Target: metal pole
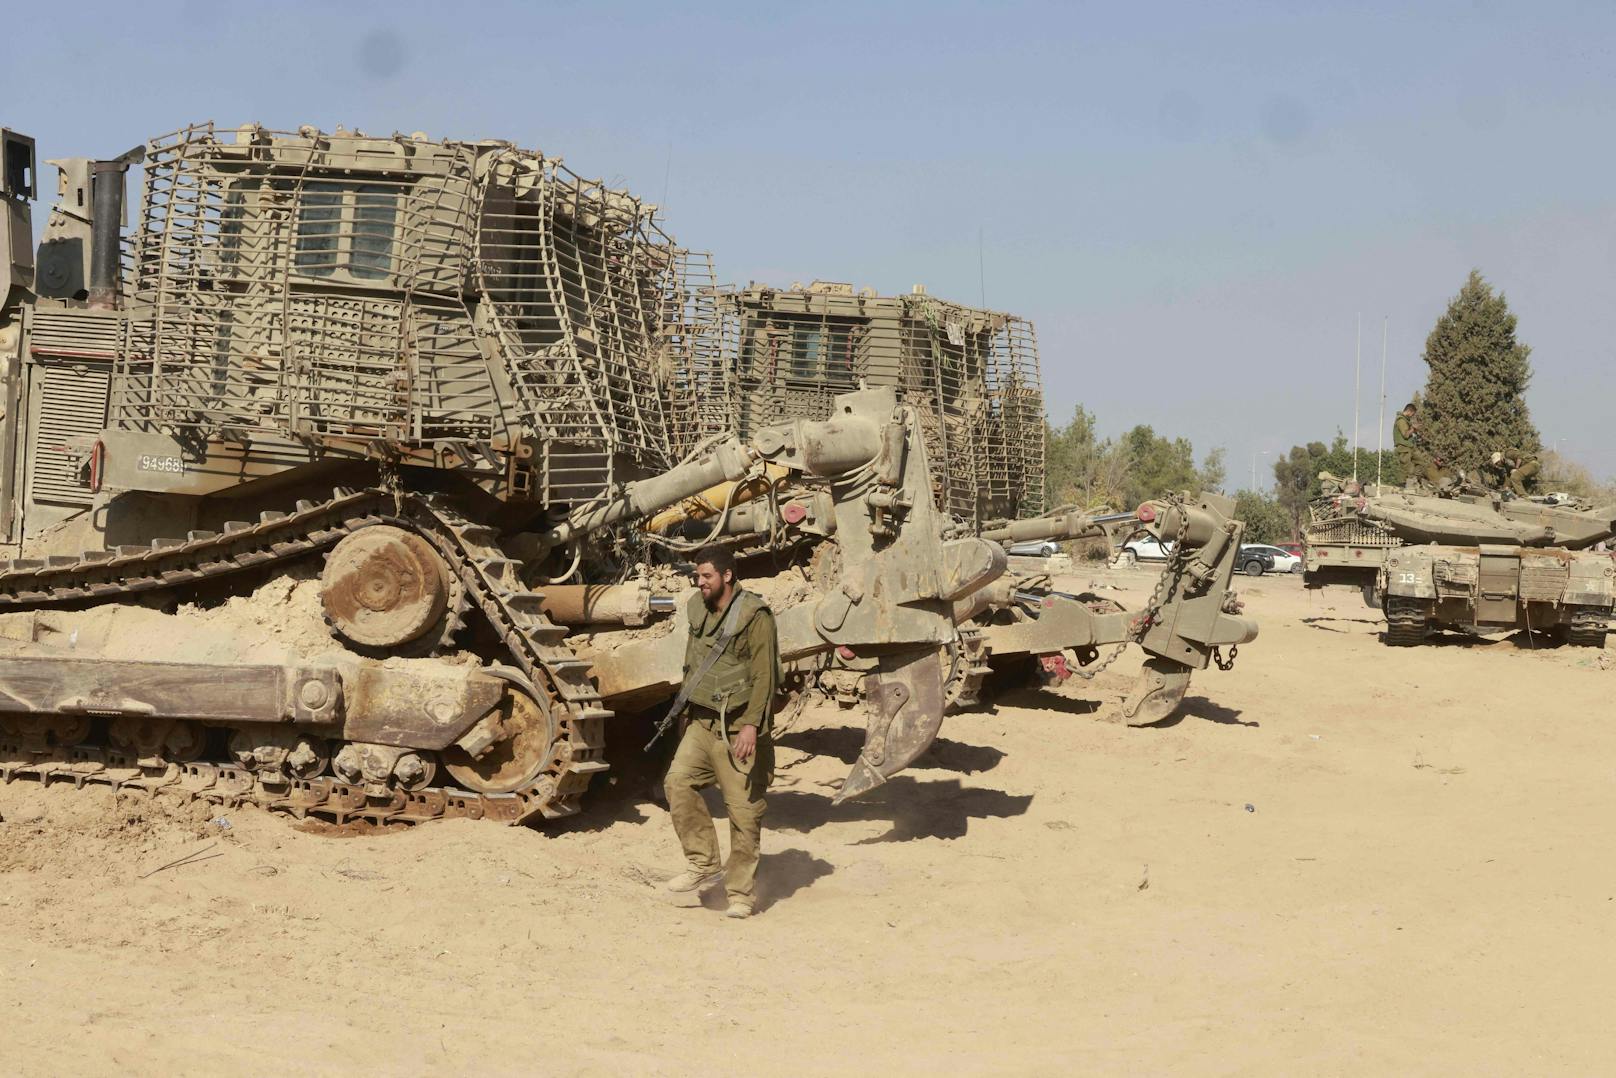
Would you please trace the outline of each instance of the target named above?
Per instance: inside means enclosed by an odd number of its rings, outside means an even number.
[[[1358,460],[1360,409],[1361,361],[1361,312],[1357,317],[1355,356],[1354,413],[1352,453],[1353,451],[1353,480],[1355,484],[1358,480]]]
[[[1384,411],[1386,400],[1385,382],[1387,351],[1387,328],[1389,324],[1389,317],[1384,317],[1383,322],[1383,335],[1381,369],[1380,401],[1378,425],[1377,469],[1377,488],[1381,485],[1382,479],[1384,446]]]

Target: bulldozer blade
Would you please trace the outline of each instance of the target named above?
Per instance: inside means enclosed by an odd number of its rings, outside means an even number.
[[[1192,669],[1171,660],[1153,656],[1146,660],[1143,670],[1131,693],[1123,702],[1122,713],[1126,724],[1137,726],[1150,724],[1171,716],[1181,704],[1189,686]]]
[[[932,744],[940,728],[944,709],[944,672],[938,649],[929,649],[881,656],[876,673],[870,676],[871,717],[863,750],[832,801],[838,803],[874,789],[906,767]]]

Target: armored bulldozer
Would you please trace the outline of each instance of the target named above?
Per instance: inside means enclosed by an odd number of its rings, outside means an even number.
[[[394,823],[460,815],[514,822],[573,814],[593,775],[605,770],[605,728],[617,704],[642,706],[672,694],[671,634],[613,633],[680,610],[620,560],[649,534],[635,524],[714,489],[771,490],[765,529],[782,548],[811,544],[824,571],[805,600],[779,612],[782,643],[796,668],[859,678],[870,714],[865,746],[838,796],[863,794],[909,764],[934,738],[960,654],[955,609],[1004,573],[1004,553],[939,514],[927,419],[891,386],[836,387],[817,411],[730,433],[679,434],[692,389],[676,375],[722,336],[709,264],[664,234],[649,204],[505,142],[189,126],[112,160],[60,159],[58,197],[37,254],[29,249],[33,142],[3,133],[7,251],[0,357],[7,402],[0,437],[0,528],[22,555],[0,565],[0,614],[135,602],[214,601],[313,562],[335,652],[273,665],[197,661],[153,639],[149,658],[113,661],[27,639],[0,647],[0,775],[130,787],[227,804],[252,802],[295,814]],[[1219,547],[1225,534],[1188,504],[1162,519]],[[1156,618],[1136,630],[1175,657],[1200,645]],[[125,175],[138,163],[143,177],[132,229],[123,233]],[[1188,632],[1240,635],[1242,622],[1229,615],[1183,623]]]
[[[744,433],[769,422],[817,411],[832,393],[858,385],[890,387],[920,418],[934,467],[932,501],[960,535],[975,534],[1005,546],[1034,538],[1062,541],[1104,536],[1117,519],[1146,523],[1143,513],[1094,517],[1067,506],[1045,511],[1043,398],[1036,335],[1030,322],[1012,314],[970,307],[931,296],[919,285],[908,295],[884,296],[843,283],[818,281],[783,289],[756,284],[714,293],[715,327],[685,336],[675,359],[674,445],[687,448],[714,431],[732,427]],[[1045,682],[1092,676],[1117,656],[1114,649],[1101,661],[1099,649],[1138,640],[1150,653],[1151,672],[1120,709],[1129,721],[1150,722],[1170,714],[1182,698],[1191,673],[1255,636],[1255,624],[1241,618],[1229,582],[1242,528],[1225,498],[1179,495],[1175,510],[1147,520],[1158,528],[1191,512],[1215,525],[1196,531],[1203,546],[1183,554],[1200,568],[1187,575],[1179,563],[1165,567],[1151,609],[1127,617],[1107,600],[1056,590],[1044,572],[1012,573],[957,607],[959,630],[948,699],[956,705],[973,705],[989,671],[1033,663]],[[726,538],[745,549],[783,550],[771,528],[777,502],[790,500],[786,479],[759,488],[718,488],[650,522],[653,533]],[[1172,647],[1153,648],[1150,628],[1165,620],[1185,629]],[[843,702],[854,698],[857,683],[826,687]]]
[[[1370,488],[1330,496],[1314,507],[1312,520],[1304,532],[1306,543],[1304,579],[1310,587],[1341,583],[1361,587],[1368,602],[1385,610],[1388,645],[1410,647],[1438,629],[1546,631],[1575,646],[1603,647],[1615,595],[1612,557],[1589,549],[1616,534],[1616,505],[1553,504],[1469,489],[1446,496]]]
[[[232,593],[321,556],[320,606],[340,651],[284,665],[193,662],[153,639],[149,660],[115,661],[25,641],[0,653],[0,777],[98,783],[380,824],[465,815],[513,822],[571,814],[603,759],[611,702],[647,693],[644,676],[605,691],[575,639],[667,612],[678,604],[602,566],[632,523],[714,485],[790,474],[845,567],[838,584],[781,613],[782,632],[799,660],[859,666],[872,684],[868,743],[839,795],[867,792],[925,750],[940,724],[953,605],[1004,571],[995,545],[947,533],[929,498],[933,483],[921,420],[887,388],[835,395],[820,414],[670,449],[666,354],[701,332],[700,259],[673,244],[644,202],[506,143],[194,125],[111,161],[60,160],[60,197],[36,256],[28,249],[33,143],[5,132],[8,274],[0,349],[6,390],[3,529],[25,555],[0,565],[0,613]],[[125,173],[138,162],[144,174],[134,228],[122,234]]]

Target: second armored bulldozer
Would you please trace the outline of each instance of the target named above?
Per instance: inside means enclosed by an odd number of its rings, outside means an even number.
[[[1476,491],[1440,496],[1372,488],[1333,495],[1314,507],[1312,520],[1306,529],[1305,580],[1310,586],[1345,583],[1361,587],[1368,601],[1384,610],[1387,623],[1385,642],[1394,646],[1416,645],[1437,629],[1547,631],[1576,646],[1603,647],[1616,593],[1616,564],[1609,555],[1589,549],[1616,534],[1616,505],[1556,505]]]
[[[959,531],[1006,545],[1027,539],[1073,540],[1104,535],[1103,521],[1066,506],[1043,512],[1045,428],[1037,339],[1031,323],[1015,315],[948,302],[918,286],[907,295],[885,296],[844,283],[817,281],[784,289],[762,285],[716,291],[711,299],[718,318],[710,333],[686,335],[676,358],[675,445],[693,445],[706,432],[732,426],[741,431],[816,410],[836,391],[857,385],[890,387],[919,416],[934,465],[932,501]],[[1152,609],[1125,616],[1111,604],[1057,591],[1043,574],[1007,577],[958,606],[959,630],[950,699],[968,705],[991,667],[1033,660],[1049,682],[1090,675],[1102,649],[1138,640],[1151,655],[1147,680],[1121,703],[1128,721],[1147,722],[1168,716],[1182,699],[1191,671],[1209,666],[1222,646],[1233,648],[1255,636],[1256,625],[1241,617],[1229,583],[1243,528],[1226,498],[1179,495],[1175,510],[1141,509],[1144,526],[1177,528],[1184,511],[1196,514],[1196,539],[1163,574]],[[663,533],[687,527],[693,536],[726,536],[739,545],[781,553],[779,537],[771,533],[775,503],[792,501],[783,485],[751,489],[721,488],[651,522],[652,530]],[[1151,627],[1176,623],[1186,634],[1171,648],[1152,645]]]

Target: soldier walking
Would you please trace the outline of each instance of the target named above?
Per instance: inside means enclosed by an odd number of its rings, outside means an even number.
[[[747,918],[755,911],[755,880],[765,796],[773,771],[771,708],[779,677],[777,632],[772,612],[760,597],[738,586],[731,552],[711,548],[697,555],[695,577],[699,592],[688,604],[689,634],[684,665],[684,685],[669,717],[685,707],[680,742],[664,782],[671,818],[687,861],[687,870],[665,884],[669,892],[694,896],[722,879],[728,896],[727,917]],[[700,791],[716,783],[722,795],[730,823],[730,854],[721,871],[715,826]]]

